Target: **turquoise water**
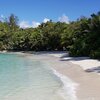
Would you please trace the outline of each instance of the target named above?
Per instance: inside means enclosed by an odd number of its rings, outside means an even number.
[[[0,54],[0,100],[64,100],[62,96],[61,96],[59,91],[60,91],[62,87],[62,83],[59,78],[55,75],[53,73],[51,69],[44,63],[43,62],[29,59],[26,57],[18,55],[12,54]]]

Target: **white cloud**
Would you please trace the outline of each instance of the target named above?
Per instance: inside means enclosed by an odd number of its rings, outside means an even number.
[[[61,22],[69,23],[69,19],[68,16],[67,17],[64,13],[61,17],[60,16],[58,20]]]
[[[30,26],[28,21],[23,21],[19,23],[19,26],[22,28],[26,28],[30,27]]]
[[[43,22],[45,23],[51,20],[47,18],[44,18]]]
[[[34,28],[38,27],[41,23],[40,22],[32,21],[30,24],[29,21],[21,21],[19,24],[20,28],[32,28],[30,27]],[[58,20],[61,22],[69,23],[69,19],[66,15],[62,15],[61,18],[60,16]],[[42,22],[45,23],[51,20],[47,18],[44,18]],[[3,16],[2,15],[2,17],[3,17]]]
[[[23,21],[19,23],[19,26],[22,28],[31,28],[31,27],[35,28],[39,26],[41,24],[39,22],[33,21],[31,25],[28,21]]]
[[[33,27],[34,28],[38,27],[41,23],[34,21],[33,20],[31,24],[30,25],[29,21],[21,21],[19,24],[20,28],[29,28]],[[46,23],[48,21],[50,21],[50,19],[46,18],[44,18],[43,22]]]
[[[4,15],[2,13],[0,16],[2,18],[4,18]]]
[[[0,16],[0,21],[4,21],[5,17],[2,13]]]
[[[32,27],[35,28],[39,26],[41,24],[39,22],[33,21],[32,23]]]

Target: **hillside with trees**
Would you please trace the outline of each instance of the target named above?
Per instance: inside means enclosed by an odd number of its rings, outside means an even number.
[[[88,56],[92,58],[96,58],[100,59],[100,12],[96,13],[98,14],[92,14],[89,18],[85,17],[82,17],[77,20],[78,21],[73,21],[68,24],[60,22],[54,22],[51,20],[45,23],[41,23],[37,28],[26,28],[24,29],[19,27],[18,24],[18,17],[17,17],[13,14],[9,15],[11,16],[7,18],[3,21],[0,21],[0,50],[20,51],[40,51],[63,50],[69,51],[70,56]]]

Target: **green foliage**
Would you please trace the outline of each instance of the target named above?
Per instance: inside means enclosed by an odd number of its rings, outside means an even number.
[[[92,58],[96,58],[100,59],[100,12],[96,13],[98,14],[92,14],[90,18],[82,17],[76,21],[72,22],[69,23],[69,24],[58,22],[52,22],[51,20],[45,23],[41,23],[37,28],[31,28],[23,29],[19,28],[18,23],[18,17],[17,17],[13,14],[11,14],[8,19],[2,22],[0,22],[0,50],[25,50],[23,51],[30,50],[38,51],[45,50],[69,50],[69,54],[72,56],[89,56]]]
[[[18,28],[18,24],[17,26],[18,22],[17,24],[18,20],[18,17],[13,14],[12,13],[8,19],[8,22],[7,22],[9,26],[11,32],[14,31],[16,31]]]
[[[90,57],[94,59],[99,59],[100,61],[100,47],[98,50],[92,51],[91,50]]]
[[[72,45],[72,47],[70,49],[70,55],[75,56],[89,56],[93,58],[100,58],[100,49],[98,49],[100,46],[100,15],[99,13],[97,14],[93,14],[92,13],[91,18],[85,18],[85,17],[80,19],[80,20],[77,21],[77,24],[79,24],[77,28],[75,29],[74,34],[75,41],[74,42]]]

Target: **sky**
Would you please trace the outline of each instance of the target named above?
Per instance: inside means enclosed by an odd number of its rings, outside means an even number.
[[[98,13],[96,12],[100,11],[100,0],[0,0],[0,19],[2,19],[9,16],[13,13],[14,15],[18,16],[19,20],[19,23],[20,27],[37,27],[40,23],[49,21],[51,19],[53,21],[59,21],[68,23],[70,21],[74,21],[83,16],[89,17],[92,13]]]

